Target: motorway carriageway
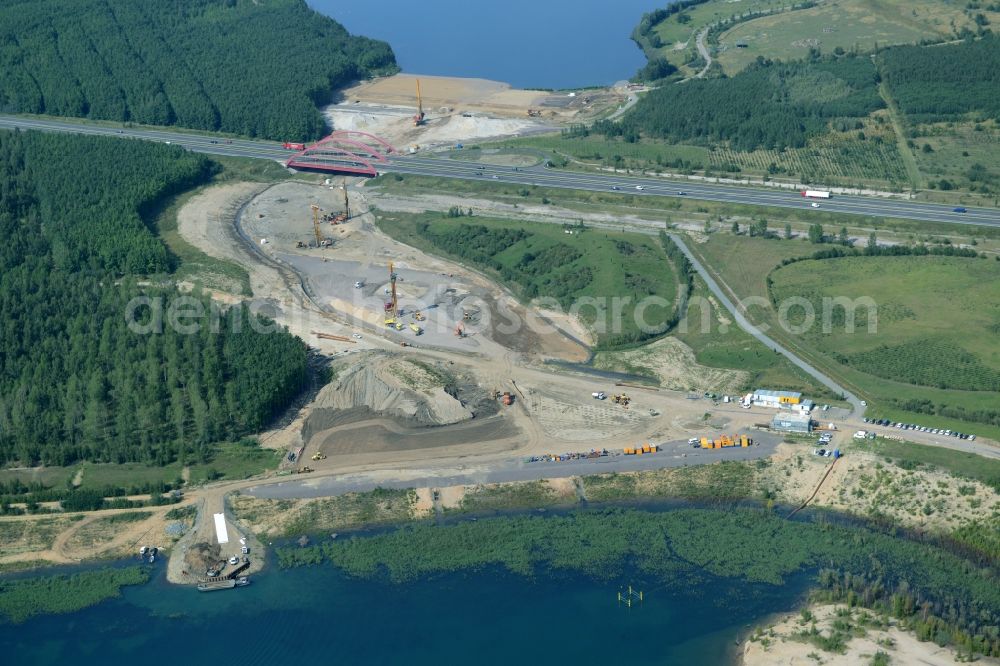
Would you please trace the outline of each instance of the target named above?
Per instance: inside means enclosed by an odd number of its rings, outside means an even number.
[[[553,170],[540,166],[512,168],[486,165],[481,169],[476,162],[418,155],[397,155],[386,165],[375,164],[379,171],[450,178],[479,179],[515,184],[607,192],[619,187],[617,193],[638,196],[663,196],[728,203],[802,209],[804,213],[820,211],[876,217],[887,217],[978,226],[1000,226],[1000,209],[968,208],[966,213],[955,213],[952,206],[900,200],[889,198],[836,195],[831,199],[819,201],[819,209],[811,207],[812,202],[794,191],[743,186],[666,180],[659,178]],[[163,130],[113,127],[86,121],[32,118],[0,115],[0,128],[18,128],[100,135],[168,142],[200,153],[284,161],[293,154],[278,143],[245,139],[224,139],[205,134],[188,134]]]

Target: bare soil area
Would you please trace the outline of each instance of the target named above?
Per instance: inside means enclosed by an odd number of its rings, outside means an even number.
[[[594,367],[614,371],[653,375],[662,387],[674,390],[698,393],[710,392],[722,394],[734,394],[748,381],[749,375],[745,371],[711,368],[698,364],[690,347],[674,337],[666,337],[636,349],[618,352],[602,352],[595,354]]]
[[[331,241],[331,247],[316,248],[311,206],[319,206],[323,214],[343,211],[343,191],[337,187],[316,186],[302,183],[280,183],[257,196],[244,210],[240,225],[262,256],[296,276],[312,304],[352,328],[346,334],[364,330],[375,332],[398,345],[404,342],[417,348],[430,347],[498,357],[510,350],[569,360],[581,360],[587,356],[582,345],[559,331],[537,332],[522,326],[513,336],[502,333],[510,312],[522,321],[530,320],[524,307],[484,277],[457,264],[438,259],[391,239],[375,228],[367,211],[367,194],[351,189],[353,219],[340,225],[321,224],[321,239]],[[402,329],[386,329],[384,309],[388,297],[390,262],[395,269],[400,315],[396,320]],[[363,340],[357,340],[357,349],[367,345]],[[457,326],[462,325],[463,335],[456,335]],[[330,332],[320,321],[319,330]],[[309,328],[301,323],[292,330]]]
[[[362,83],[343,91],[338,102],[323,110],[332,128],[365,131],[386,139],[399,150],[415,149],[551,131],[568,122],[579,122],[620,104],[627,98],[623,91],[611,89],[589,90],[579,93],[518,90],[504,83],[481,79],[400,74]],[[420,127],[414,125],[413,117],[417,111],[417,83],[419,79],[425,120]]]

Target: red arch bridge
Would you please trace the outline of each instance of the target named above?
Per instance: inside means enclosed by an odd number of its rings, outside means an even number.
[[[284,146],[298,151],[285,162],[288,168],[316,170],[374,176],[378,175],[376,164],[388,164],[388,157],[397,152],[393,146],[381,138],[366,132],[347,130],[339,130],[311,145],[285,143]]]

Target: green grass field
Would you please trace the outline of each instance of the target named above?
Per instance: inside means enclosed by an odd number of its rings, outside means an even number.
[[[844,329],[840,310],[833,312],[831,331],[825,332],[817,325],[801,336],[813,347],[861,371],[904,383],[948,389],[1000,391],[1000,345],[996,344],[1000,330],[1000,291],[995,287],[1000,279],[1000,262],[952,257],[858,257],[830,260],[797,262],[772,273],[774,299],[778,302],[791,297],[806,298],[818,314],[823,312],[823,298],[845,297],[850,299],[867,298],[877,305],[876,329],[870,329],[863,309],[858,311],[855,333]],[[798,313],[790,315],[791,324],[801,324]]]
[[[1000,264],[992,260],[933,257],[883,257],[870,259],[879,276],[854,275],[843,268],[870,258],[858,258],[800,262],[771,273],[783,258],[809,255],[817,246],[795,241],[766,240],[714,233],[707,244],[688,244],[738,297],[767,298],[767,276],[772,275],[782,298],[793,294],[808,299],[834,290],[838,296],[858,297],[866,289],[883,306],[887,318],[879,323],[879,334],[873,337],[860,333],[850,335],[793,335],[776,326],[775,309],[768,305],[750,307],[753,320],[771,325],[770,335],[869,401],[869,415],[1000,438],[1000,427],[976,420],[971,413],[998,409],[996,392],[909,384],[887,377],[897,369],[889,365],[892,359],[906,369],[905,354],[915,340],[938,339],[949,345],[965,345],[974,362],[966,367],[959,364],[965,356],[953,354],[941,362],[927,354],[931,367],[924,363],[922,372],[959,372],[960,381],[971,381],[973,376],[989,378],[1000,366],[1000,347],[992,327],[998,325],[995,283],[1000,274]],[[844,354],[865,352],[881,345],[903,345],[896,354],[886,354],[881,366],[886,376],[876,376],[863,363],[856,366],[842,363],[829,352]],[[970,367],[983,374],[964,377],[961,372]],[[894,260],[898,270],[883,278],[882,271],[892,271]],[[851,288],[852,278],[868,284]],[[922,261],[916,270],[904,266]],[[911,313],[921,313],[918,321]],[[861,310],[857,319],[865,320]]]
[[[963,27],[976,28],[963,4],[942,2],[938,0],[828,0],[813,7],[758,18],[736,25],[719,36],[717,58],[727,74],[735,73],[755,61],[758,56],[782,60],[800,59],[807,56],[810,48],[818,48],[824,53],[833,53],[835,49],[867,51],[894,44],[915,43],[925,39],[947,39]],[[974,11],[981,12],[994,22],[1000,18],[997,13],[980,7]]]
[[[987,202],[997,206],[997,198],[1000,194],[1000,129],[995,121],[986,121],[979,123],[968,121],[927,124],[919,124],[910,128],[913,151],[923,181],[922,186],[934,188],[942,192],[948,188],[976,191],[987,198]],[[929,150],[922,147],[928,145]]]
[[[670,318],[677,293],[677,277],[669,260],[656,239],[642,235],[576,227],[568,230],[558,225],[479,217],[447,217],[444,213],[428,213],[419,215],[387,214],[377,220],[381,229],[398,240],[436,254],[443,255],[489,273],[523,299],[555,298],[563,309],[568,309],[580,298],[594,298],[606,303],[606,317],[597,317],[592,307],[581,308],[579,316],[595,330],[599,345],[622,344],[642,339],[634,315],[636,303],[647,296],[664,298],[668,305],[650,307],[645,314],[651,326]],[[627,298],[617,331],[610,298]]]
[[[655,51],[655,55],[665,58],[676,66],[681,67],[695,48],[695,35],[706,27],[739,14],[746,14],[779,10],[788,5],[788,0],[744,0],[736,4],[729,0],[713,0],[686,10],[663,21],[652,30],[663,45]]]
[[[693,349],[698,364],[710,367],[742,370],[750,374],[748,384],[742,388],[748,390],[762,387],[803,392],[808,395],[832,401],[836,397],[791,363],[782,355],[773,352],[740,328],[732,323],[729,313],[719,310],[719,303],[712,301],[710,316],[706,317],[697,301],[708,298],[708,292],[699,278],[694,289],[686,320],[682,321],[673,335]]]

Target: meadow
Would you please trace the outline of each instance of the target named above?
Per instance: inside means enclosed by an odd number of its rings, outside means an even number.
[[[824,53],[832,53],[837,49],[867,52],[888,45],[947,39],[963,27],[975,28],[972,19],[959,5],[932,0],[839,0],[835,2],[820,2],[812,7],[758,18],[738,24],[718,36],[718,59],[727,75],[741,70],[761,56],[771,59],[789,60],[807,57],[810,48],[818,48]],[[977,10],[989,15],[998,14],[981,8]]]
[[[855,368],[883,378],[921,386],[976,391],[1000,391],[1000,348],[995,344],[1000,327],[1000,293],[994,288],[1000,276],[1000,264],[994,261],[953,257],[851,257],[839,259],[797,262],[772,273],[772,295],[776,303],[793,296],[807,299],[819,314],[823,309],[822,299],[842,296],[852,299],[867,297],[877,303],[877,328],[871,331],[863,311],[858,312],[855,332],[845,330],[842,311],[835,311],[832,332],[826,333],[816,326],[802,336],[814,347]],[[802,323],[793,315],[791,324]]]
[[[750,307],[751,320],[773,325],[768,334],[869,402],[868,415],[995,437],[1000,436],[1000,415],[994,391],[986,390],[1000,369],[1000,352],[995,343],[997,322],[989,309],[997,296],[990,287],[1000,270],[1000,264],[992,260],[945,257],[863,257],[797,262],[775,271],[783,260],[806,256],[825,246],[715,233],[707,243],[688,243],[736,297],[764,299],[764,305]],[[880,306],[878,335],[870,335],[861,328],[853,336],[834,326],[833,335],[823,335],[818,327],[809,335],[792,335],[776,326],[776,309],[769,299],[796,296],[814,300],[825,295],[855,297],[873,294]],[[943,356],[934,356],[918,346],[931,341]],[[867,322],[864,311],[858,311],[857,323]],[[822,302],[815,303],[817,315],[822,314]],[[768,289],[768,278],[774,281],[773,295]],[[794,322],[795,309],[788,313]]]

